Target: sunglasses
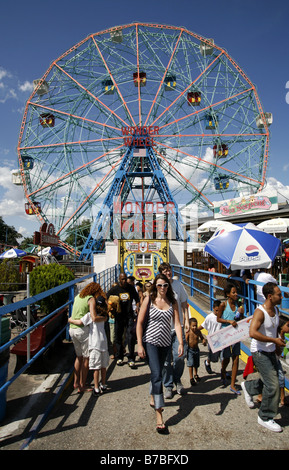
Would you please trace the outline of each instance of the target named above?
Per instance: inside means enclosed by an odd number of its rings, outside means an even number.
[[[170,285],[167,283],[163,283],[165,284],[156,284],[156,287],[163,288],[161,287],[166,288]]]

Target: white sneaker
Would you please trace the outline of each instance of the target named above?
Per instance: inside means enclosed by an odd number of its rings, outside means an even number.
[[[184,393],[185,391],[183,386],[181,382],[180,382],[176,384],[176,389],[178,394],[180,395],[184,395]]]
[[[273,419],[267,421],[263,421],[258,415],[258,424],[259,424],[272,431],[277,432],[282,432],[283,430],[281,426],[276,423]]]
[[[164,398],[169,399],[171,399],[173,396],[172,389],[170,388],[165,388],[164,393]]]
[[[241,387],[243,391],[245,400],[249,408],[254,408],[255,405],[254,404],[252,397],[247,391],[245,386],[245,382],[244,381],[241,383]]]

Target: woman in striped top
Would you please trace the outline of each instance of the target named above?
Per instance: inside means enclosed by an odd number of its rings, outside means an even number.
[[[151,373],[151,382],[150,386],[151,400],[151,406],[155,408],[157,424],[156,430],[161,433],[166,432],[166,427],[163,421],[162,414],[162,408],[164,405],[164,401],[162,385],[162,371],[168,350],[171,345],[171,322],[174,322],[177,336],[179,343],[179,356],[183,356],[183,342],[182,333],[177,304],[168,278],[163,274],[158,274],[155,279],[150,290],[150,296],[146,297],[143,302],[138,317],[137,328],[138,354],[140,358],[147,358]],[[144,326],[146,314],[149,307],[149,313],[145,331]]]

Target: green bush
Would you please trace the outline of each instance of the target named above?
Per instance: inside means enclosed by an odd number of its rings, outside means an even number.
[[[18,263],[17,265],[14,260],[8,259],[4,259],[4,260],[0,262],[0,290],[3,291],[17,291],[19,286],[17,285],[20,281],[20,276]]]
[[[54,263],[52,264],[37,266],[30,274],[30,294],[33,296],[68,282],[75,279],[74,275],[67,267]],[[68,289],[64,289],[64,290],[47,297],[40,302],[42,312],[48,314],[55,310],[68,301],[68,297],[69,293]]]

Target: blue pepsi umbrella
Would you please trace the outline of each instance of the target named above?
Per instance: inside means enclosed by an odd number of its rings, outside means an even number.
[[[223,264],[227,268],[235,269],[270,268],[280,249],[280,240],[268,233],[264,232],[251,223],[248,223],[241,226],[232,224],[231,226],[224,225],[219,228],[205,245],[204,251],[208,253]]]
[[[26,255],[27,254],[24,250],[13,248],[4,252],[0,255],[0,259],[9,259],[21,257]]]

